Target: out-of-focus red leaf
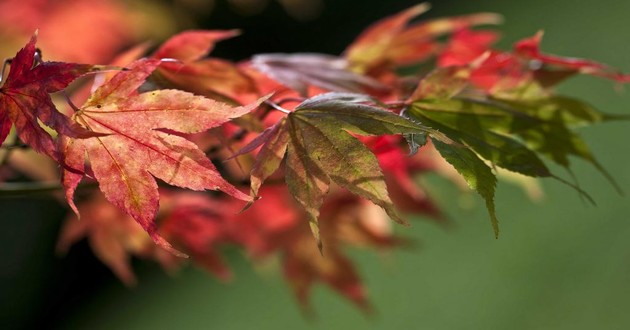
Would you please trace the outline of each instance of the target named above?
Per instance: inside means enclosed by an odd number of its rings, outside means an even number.
[[[397,35],[401,33],[412,19],[421,14],[429,10],[430,6],[426,3],[422,3],[407,9],[395,15],[390,16],[375,23],[364,31],[345,51],[345,56],[357,71],[362,72],[367,72],[371,68],[383,62],[390,62],[392,55],[388,53],[390,47]],[[423,47],[432,48],[432,46],[424,46],[427,42],[423,39]]]
[[[491,51],[483,62],[471,72],[470,81],[477,87],[487,91],[491,91],[511,90],[528,81],[532,81],[533,73],[524,66],[524,63],[512,54],[496,51]]]
[[[314,283],[320,281],[325,283],[356,304],[364,310],[369,312],[371,308],[367,300],[367,296],[362,286],[358,275],[349,259],[335,251],[327,252],[325,256],[321,255],[315,246],[307,240],[301,240],[290,248],[284,251],[284,272],[287,279],[298,299],[301,304],[308,309],[308,299],[310,290]]]
[[[46,56],[66,61],[89,63],[95,63],[109,61],[122,47],[126,46],[139,36],[141,24],[138,15],[133,13],[123,2],[110,0],[68,0],[64,1],[44,0],[5,0],[0,3],[0,25],[5,38],[17,35],[21,36],[27,35],[36,29],[40,29],[41,45]],[[67,45],[70,39],[73,46]]]
[[[435,41],[435,38],[473,26],[479,25],[498,24],[502,22],[502,16],[492,13],[478,13],[469,15],[434,19],[423,22],[410,26],[402,32],[396,37],[391,45],[389,52],[396,55],[394,62],[399,66],[412,64],[418,62],[427,58],[427,56],[435,54],[435,51],[439,49],[440,44]]]
[[[345,55],[353,70],[362,73],[377,71],[381,68],[404,66],[419,62],[434,54],[439,48],[439,44],[436,38],[442,35],[463,29],[470,26],[484,24],[495,24],[500,23],[502,19],[500,15],[489,13],[483,13],[451,18],[436,19],[409,25],[411,20],[429,9],[429,5],[424,3],[412,7],[395,15],[386,18],[376,23],[364,31],[345,51]]]
[[[403,139],[399,136],[381,136],[377,137],[362,137],[361,139],[375,154],[383,171],[390,195],[395,205],[404,212],[408,212],[414,214],[422,214],[430,217],[436,221],[441,222],[446,221],[438,207],[431,199],[426,192],[422,190],[414,180],[414,176],[420,173],[433,170],[435,166],[433,161],[424,157],[410,156],[404,153],[400,146]],[[421,152],[427,148],[423,148]]]
[[[468,29],[463,29],[453,34],[444,49],[439,53],[437,64],[439,67],[454,66],[463,66],[468,65],[481,56],[486,52],[490,50],[490,46],[498,39],[499,35],[493,31],[475,31]]]
[[[263,186],[259,194],[263,197],[246,211],[239,214],[235,213],[239,206],[226,199],[211,200],[206,196],[182,194],[166,202],[160,229],[163,235],[192,257],[193,261],[222,278],[229,274],[217,253],[217,248],[225,244],[243,246],[255,260],[260,260],[278,252],[283,259],[285,274],[299,301],[307,308],[310,288],[321,281],[366,310],[369,305],[358,274],[351,263],[342,252],[346,245],[386,249],[406,242],[392,234],[390,221],[380,208],[343,190],[336,190],[323,206],[321,222],[322,236],[326,243],[323,258],[319,252],[306,221],[306,215],[295,202],[284,185]]]
[[[189,30],[178,34],[170,38],[162,44],[158,50],[152,56],[159,59],[167,58],[171,58],[179,60],[183,62],[190,62],[199,60],[208,55],[213,49],[216,42],[237,36],[241,33],[237,30]]]
[[[242,100],[245,95],[251,94],[256,95],[257,91],[253,81],[246,75],[232,62],[225,60],[213,58],[206,58],[207,54],[213,49],[216,42],[239,35],[238,30],[192,30],[183,32],[172,37],[168,40],[154,53],[152,57],[158,59],[170,58],[178,61],[164,61],[155,72],[157,82],[169,88],[176,88],[213,98],[222,100],[226,98],[231,101]]]
[[[584,74],[590,74],[622,82],[628,79],[623,74],[604,64],[589,60],[569,57],[562,57],[553,55],[545,54],[540,51],[540,43],[544,33],[541,31],[531,37],[521,40],[514,45],[514,54],[523,57],[527,59],[540,61],[542,65],[547,65]]]
[[[219,245],[233,242],[232,233],[233,226],[230,222],[230,217],[233,217],[239,206],[231,200],[221,199],[215,199],[199,194],[184,192],[171,193],[161,209],[164,215],[160,223],[160,232],[179,249],[183,251],[191,257],[195,263],[212,273],[224,282],[231,278],[231,273],[229,269],[224,263],[217,249]]]
[[[262,258],[274,252],[280,253],[283,259],[285,275],[299,301],[304,307],[308,308],[308,300],[311,287],[319,282],[326,284],[359,306],[369,312],[369,305],[359,277],[351,262],[344,256],[343,249],[348,245],[373,248],[389,248],[406,242],[392,235],[391,222],[381,208],[344,190],[336,189],[322,206],[320,219],[321,237],[325,244],[322,256],[307,224],[305,212],[296,204],[286,187],[282,185],[261,186],[260,194],[262,198],[246,211],[240,214],[233,220],[238,231],[234,236],[257,258]]]
[[[134,219],[127,215],[107,201],[100,192],[91,195],[89,200],[78,205],[83,215],[79,221],[75,215],[70,215],[62,227],[57,246],[57,252],[66,253],[71,246],[83,238],[87,238],[94,253],[102,262],[110,268],[123,283],[130,286],[136,284],[136,279],[130,263],[130,256],[154,259],[158,261],[168,270],[176,269],[181,259],[156,246],[144,230]]]
[[[441,68],[435,69],[422,79],[415,90],[407,100],[408,103],[425,99],[440,99],[444,98],[448,99],[455,96],[464,90],[464,89],[469,83],[471,70],[467,67],[450,66],[452,67]]]
[[[485,32],[468,32],[462,31],[463,35],[455,36],[450,45],[440,57],[440,66],[471,66],[470,82],[475,86],[492,94],[497,94],[511,91],[528,83],[534,82],[543,88],[553,87],[567,78],[575,74],[587,74],[605,78],[620,82],[630,81],[630,77],[604,64],[589,60],[577,58],[563,57],[545,54],[540,51],[540,43],[543,35],[541,31],[532,37],[521,40],[514,45],[512,53],[486,49],[491,39],[491,35],[484,35]],[[474,55],[486,54],[475,59]]]

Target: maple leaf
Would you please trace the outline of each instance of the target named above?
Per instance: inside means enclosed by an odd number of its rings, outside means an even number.
[[[157,59],[172,58],[178,61],[164,61],[155,72],[154,77],[157,83],[168,88],[176,88],[216,99],[228,101],[240,100],[247,94],[257,94],[256,87],[251,78],[246,75],[235,65],[229,61],[205,56],[213,49],[216,42],[239,35],[239,30],[188,30],[180,33],[172,37],[162,44],[151,57]]]
[[[567,71],[565,77],[573,73],[581,73],[594,75],[622,82],[627,81],[628,77],[608,66],[604,64],[589,60],[578,58],[567,57],[545,54],[540,51],[540,43],[544,33],[540,31],[533,36],[519,41],[514,46],[514,51],[515,55],[521,56],[532,60],[539,61],[540,64],[556,67]]]
[[[414,18],[430,9],[430,5],[426,3],[421,3],[375,23],[364,31],[344,52],[345,56],[354,71],[362,73],[367,73],[380,67],[408,65],[422,61],[439,50],[439,44],[435,39],[440,36],[469,26],[483,24],[495,24],[500,23],[502,19],[500,15],[489,13],[482,13],[465,16],[437,19],[410,25],[409,22]]]
[[[176,247],[190,256],[193,261],[223,281],[231,280],[231,271],[224,263],[217,248],[220,244],[235,243],[233,232],[246,229],[242,227],[237,229],[234,225],[234,219],[239,207],[232,199],[211,198],[205,194],[181,191],[177,191],[167,195],[165,203],[161,203],[160,212],[161,220],[159,225],[160,231],[165,238],[172,242]]]
[[[66,253],[71,245],[86,238],[92,250],[98,259],[110,268],[115,275],[127,286],[132,286],[136,284],[136,278],[131,265],[131,256],[149,259],[156,259],[166,270],[173,271],[178,268],[182,260],[154,244],[142,227],[132,218],[124,213],[106,200],[100,192],[94,192],[89,199],[79,204],[83,216],[78,220],[75,214],[69,215],[61,228],[57,244],[58,253]]]
[[[405,242],[392,234],[390,227],[391,223],[381,208],[342,189],[333,189],[322,206],[320,221],[322,238],[325,244],[324,257],[313,243],[311,231],[305,220],[308,216],[295,201],[290,192],[285,185],[266,185],[261,188],[261,194],[265,197],[258,201],[246,212],[241,213],[225,222],[226,225],[232,224],[233,236],[236,242],[246,247],[252,257],[259,259],[266,257],[273,253],[280,253],[285,276],[296,297],[306,312],[311,312],[308,299],[312,287],[318,283],[325,284],[354,303],[366,312],[370,312],[370,306],[360,277],[352,262],[344,253],[343,248],[348,245],[384,249],[400,245]]]
[[[237,154],[249,152],[262,145],[251,171],[251,195],[256,199],[261,183],[277,170],[284,158],[286,183],[295,199],[304,207],[307,212],[313,233],[321,247],[317,222],[319,211],[332,181],[354,193],[369,200],[383,208],[391,218],[400,223],[405,223],[396,210],[388,194],[384,178],[376,157],[365,145],[350,134],[367,135],[408,134],[430,134],[438,138],[447,140],[439,132],[410,121],[397,115],[374,106],[361,104],[370,100],[368,96],[357,94],[330,93],[317,96],[302,102],[295,110],[244,147]]]
[[[125,4],[121,1],[109,0],[70,0],[59,2],[52,0],[2,0],[0,4],[0,30],[4,31],[2,38],[3,44],[11,43],[18,36],[29,36],[36,28],[40,30],[41,47],[47,55],[65,61],[85,63],[99,63],[107,61],[120,50],[139,39],[156,34],[155,23],[166,25],[164,21],[165,17],[154,14],[143,19],[137,19],[141,11]],[[72,35],[70,47],[68,38]],[[149,9],[143,6],[143,10]]]
[[[318,281],[324,282],[335,290],[349,299],[366,312],[371,312],[371,307],[367,300],[367,295],[362,285],[358,274],[349,258],[335,250],[327,252],[326,256],[320,255],[315,248],[312,247],[307,240],[303,239],[297,244],[293,244],[290,249],[285,249],[284,254],[283,267],[285,276],[302,306],[309,313],[308,298],[313,284]]]
[[[498,33],[491,31],[473,31],[469,29],[464,29],[454,33],[444,48],[440,53],[437,60],[437,67],[458,66],[463,66],[469,64],[481,56],[487,51],[490,50],[490,46],[498,39]]]
[[[323,256],[318,251],[312,243],[311,235],[304,221],[299,221],[297,226],[289,234],[292,239],[286,242],[280,249],[283,256],[283,263],[285,276],[295,295],[307,312],[311,311],[308,302],[308,298],[311,288],[318,282],[325,284],[355,304],[368,314],[372,311],[367,295],[360,277],[352,262],[344,252],[344,247],[348,245],[364,248],[374,248],[382,252],[390,248],[409,245],[410,241],[399,237],[392,234],[391,223],[381,208],[344,190],[334,189],[321,208],[321,215],[319,220],[322,236],[325,246]],[[266,198],[260,201],[265,202]]]
[[[481,32],[464,30],[455,34],[448,47],[441,53],[438,63],[441,67],[452,65],[471,65],[470,81],[475,85],[495,97],[521,99],[533,96],[538,98],[540,93],[548,92],[549,88],[554,86],[576,74],[588,74],[613,80],[622,83],[630,81],[630,77],[607,65],[586,59],[556,56],[543,53],[540,49],[540,44],[543,35],[541,31],[534,36],[519,41],[514,44],[512,53],[488,49],[493,38],[492,34],[486,31]]]
[[[349,70],[347,61],[342,58],[330,55],[310,53],[300,54],[260,54],[253,57],[252,62],[253,67],[275,80],[307,97],[309,86],[315,86],[331,92],[353,92],[358,93],[370,89],[383,91],[389,89],[372,78],[355,73]]]
[[[411,156],[407,155],[401,147],[400,143],[403,139],[399,136],[379,136],[375,137],[362,137],[361,141],[367,145],[376,156],[383,171],[390,195],[395,204],[401,211],[430,216],[435,220],[441,222],[445,221],[444,216],[425,191],[418,186],[413,177],[414,173],[433,170],[433,159],[418,159],[417,155]]]
[[[495,214],[493,198],[496,178],[479,156],[499,167],[531,177],[551,177],[573,187],[583,196],[592,201],[588,195],[576,185],[559,178],[551,172],[539,156],[544,156],[570,171],[569,156],[577,156],[591,163],[620,191],[614,180],[597,161],[583,140],[571,130],[571,126],[588,124],[620,117],[604,114],[584,103],[573,99],[541,93],[526,98],[502,99],[480,96],[474,93],[465,94],[465,90],[471,69],[467,67],[449,67],[436,70],[423,79],[408,101],[410,106],[406,114],[445,134],[450,138],[460,143],[461,147],[434,142],[441,155],[463,175],[469,185],[485,199],[495,232],[498,235],[498,222]]]
[[[61,143],[64,159],[71,169],[64,169],[62,178],[69,204],[76,211],[73,201],[74,191],[84,175],[85,153],[91,163],[91,170],[106,198],[115,205],[129,214],[146,230],[156,243],[168,249],[173,249],[158,233],[154,220],[158,207],[159,194],[154,176],[169,184],[195,190],[221,190],[237,198],[245,200],[251,199],[223,179],[212,163],[196,145],[183,137],[170,133],[195,133],[214,127],[251,111],[258,104],[242,107],[234,107],[185,92],[176,90],[160,90],[138,94],[137,89],[162,61],[154,59],[143,59],[135,62],[97,89],[84,105],[73,116],[73,120],[89,130],[105,136],[82,139],[62,138]]]
[[[321,220],[322,235],[326,243],[325,257],[321,255],[312,241],[312,234],[304,219],[307,215],[295,202],[285,185],[271,185],[260,187],[265,198],[257,202],[246,212],[236,213],[239,207],[234,201],[219,197],[210,199],[207,195],[179,192],[165,203],[166,207],[160,210],[168,215],[160,221],[160,231],[191,256],[192,261],[222,279],[228,279],[229,271],[222,262],[217,250],[222,245],[241,245],[254,260],[262,260],[276,254],[280,255],[287,280],[302,306],[309,312],[308,299],[311,288],[319,282],[327,285],[368,312],[370,307],[360,277],[349,258],[343,254],[343,247],[348,244],[361,247],[372,247],[383,249],[399,245],[405,242],[391,233],[388,219],[380,208],[344,190],[336,189],[323,205]]]
[[[101,71],[103,67],[91,65],[57,62],[41,62],[35,58],[36,48],[37,32],[11,61],[11,68],[6,80],[0,89],[0,143],[4,141],[13,122],[21,140],[38,152],[46,154],[59,161],[53,137],[40,125],[40,121],[61,134],[74,137],[85,137],[94,135],[74,123],[69,118],[58,111],[53,103],[49,94],[60,91],[77,78],[89,72]]]

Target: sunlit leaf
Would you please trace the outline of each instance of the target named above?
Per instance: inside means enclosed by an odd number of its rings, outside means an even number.
[[[64,140],[66,160],[72,169],[64,171],[64,183],[68,200],[72,205],[73,193],[83,174],[84,168],[83,154],[87,154],[94,176],[106,198],[132,216],[160,246],[171,248],[169,244],[158,234],[154,219],[157,212],[159,196],[154,176],[169,184],[195,190],[221,190],[235,197],[245,200],[249,198],[221,177],[212,163],[196,145],[184,138],[170,132],[195,133],[211,128],[251,111],[256,105],[236,108],[192,94],[175,90],[162,90],[138,94],[137,89],[158,65],[161,61],[148,59],[135,62],[125,71],[121,72],[96,90],[88,101],[72,118],[89,131],[100,133],[105,136],[84,139]]]

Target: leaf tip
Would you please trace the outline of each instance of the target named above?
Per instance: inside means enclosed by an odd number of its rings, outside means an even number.
[[[170,253],[177,257],[184,258],[188,258],[190,257],[186,254],[176,249],[168,242],[156,232],[149,232],[149,234],[152,239],[155,243],[156,244]]]
[[[316,241],[317,246],[319,251],[322,256],[324,255],[323,250],[323,244],[321,239],[319,227],[316,221],[309,221],[310,228],[313,235]]]
[[[229,38],[234,37],[241,35],[243,32],[242,30],[238,29],[232,29],[227,31],[227,34],[229,34]]]
[[[431,8],[431,4],[428,2],[425,2],[418,4],[409,9],[411,14],[412,12],[413,16],[417,16],[422,14],[430,10]]]
[[[247,203],[241,210],[236,213],[239,214],[240,214],[246,211],[253,205],[255,201],[259,200],[262,197],[260,196],[249,196],[251,197],[251,201],[247,202]]]
[[[401,225],[407,227],[411,227],[411,225],[407,220],[400,216],[400,215],[393,205],[394,204],[388,204],[390,205],[385,204],[387,205],[378,205],[380,206],[384,209],[387,214],[392,220]]]

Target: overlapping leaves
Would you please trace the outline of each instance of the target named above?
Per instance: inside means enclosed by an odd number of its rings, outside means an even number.
[[[306,304],[311,285],[322,281],[367,310],[368,304],[357,273],[342,249],[346,244],[388,248],[401,242],[382,223],[372,228],[373,222],[387,219],[379,206],[393,219],[404,223],[392,201],[403,211],[440,216],[440,212],[418,188],[413,176],[422,171],[450,168],[431,148],[430,137],[436,150],[485,200],[496,235],[499,231],[494,202],[496,180],[494,166],[534,177],[555,177],[542,160],[548,159],[570,170],[570,155],[586,160],[609,177],[573,128],[619,117],[603,114],[581,101],[555,95],[549,88],[575,74],[585,73],[627,83],[628,77],[598,62],[541,53],[539,46],[542,34],[518,42],[511,53],[490,49],[497,36],[496,32],[468,30],[473,25],[498,23],[500,16],[488,13],[410,23],[429,7],[423,3],[376,23],[357,38],[341,57],[316,54],[261,54],[242,64],[207,56],[217,42],[238,35],[238,30],[186,31],[170,38],[148,59],[138,60],[99,87],[71,119],[57,111],[48,94],[64,89],[75,78],[104,67],[69,63],[41,62],[35,49],[35,36],[12,60],[11,71],[0,91],[0,141],[4,140],[13,124],[21,141],[61,163],[62,180],[70,206],[78,213],[72,198],[81,179],[96,179],[105,198],[133,218],[115,221],[122,216],[107,206],[103,198],[84,204],[82,211],[94,213],[64,230],[62,248],[86,235],[101,258],[127,283],[134,282],[128,258],[130,254],[158,259],[170,267],[178,259],[153,245],[143,230],[162,247],[176,253],[160,234],[191,256],[198,263],[225,280],[229,274],[216,249],[222,244],[241,245],[256,259],[274,252],[283,255],[285,274],[300,301]],[[262,111],[250,114],[240,127],[224,126],[221,132],[195,136],[195,141],[213,140],[207,150],[217,160],[242,139],[248,140],[265,127],[270,127],[243,147],[237,155],[259,149],[250,168],[250,197],[222,178],[204,152],[183,136],[216,127],[251,111],[256,106],[232,107],[197,95],[243,105],[271,91],[277,92],[273,99],[293,112],[267,102],[287,115]],[[268,196],[237,216],[241,201],[200,194],[193,196],[165,188],[160,226],[156,222],[159,195],[157,179],[175,186],[197,190],[220,190],[251,203],[260,196]],[[412,94],[417,78],[401,77],[396,69],[418,63],[436,54],[438,69],[420,81]],[[431,158],[431,165],[414,163],[405,154],[402,138],[391,134],[403,134],[415,156]],[[287,186],[261,185],[280,169]],[[309,231],[326,243],[325,257],[318,255]],[[144,44],[121,58],[138,58],[147,49]],[[454,33],[442,48],[443,35]],[[373,93],[373,97],[343,92]],[[342,93],[320,94],[328,90]]]
[[[286,182],[294,197],[307,211],[313,232],[319,240],[319,234],[317,223],[320,208],[332,182],[382,207],[391,218],[401,223],[405,223],[396,210],[388,195],[383,175],[376,158],[367,147],[350,134],[369,135],[408,134],[431,134],[436,137],[444,138],[439,132],[410,121],[395,114],[363,102],[372,101],[369,97],[355,94],[329,93],[306,100],[277,124],[267,130],[243,149],[240,153],[250,151],[262,145],[251,173],[251,182],[252,197],[257,197],[259,188],[263,181],[277,170],[284,159]]]
[[[573,125],[586,124],[616,118],[599,112],[583,102],[573,99],[541,93],[537,98],[503,100],[482,94],[466,93],[467,79],[470,69],[466,67],[450,67],[436,70],[422,81],[409,101],[408,115],[426,125],[439,130],[462,145],[446,145],[436,141],[435,145],[445,159],[451,163],[464,177],[470,186],[484,198],[491,217],[495,234],[498,235],[498,221],[495,214],[493,199],[496,180],[487,163],[532,177],[553,177],[573,186],[583,195],[590,199],[580,188],[553,175],[540,157],[545,157],[570,171],[569,156],[576,156],[591,163],[615,184],[608,174],[597,161],[585,143],[572,129]]]

